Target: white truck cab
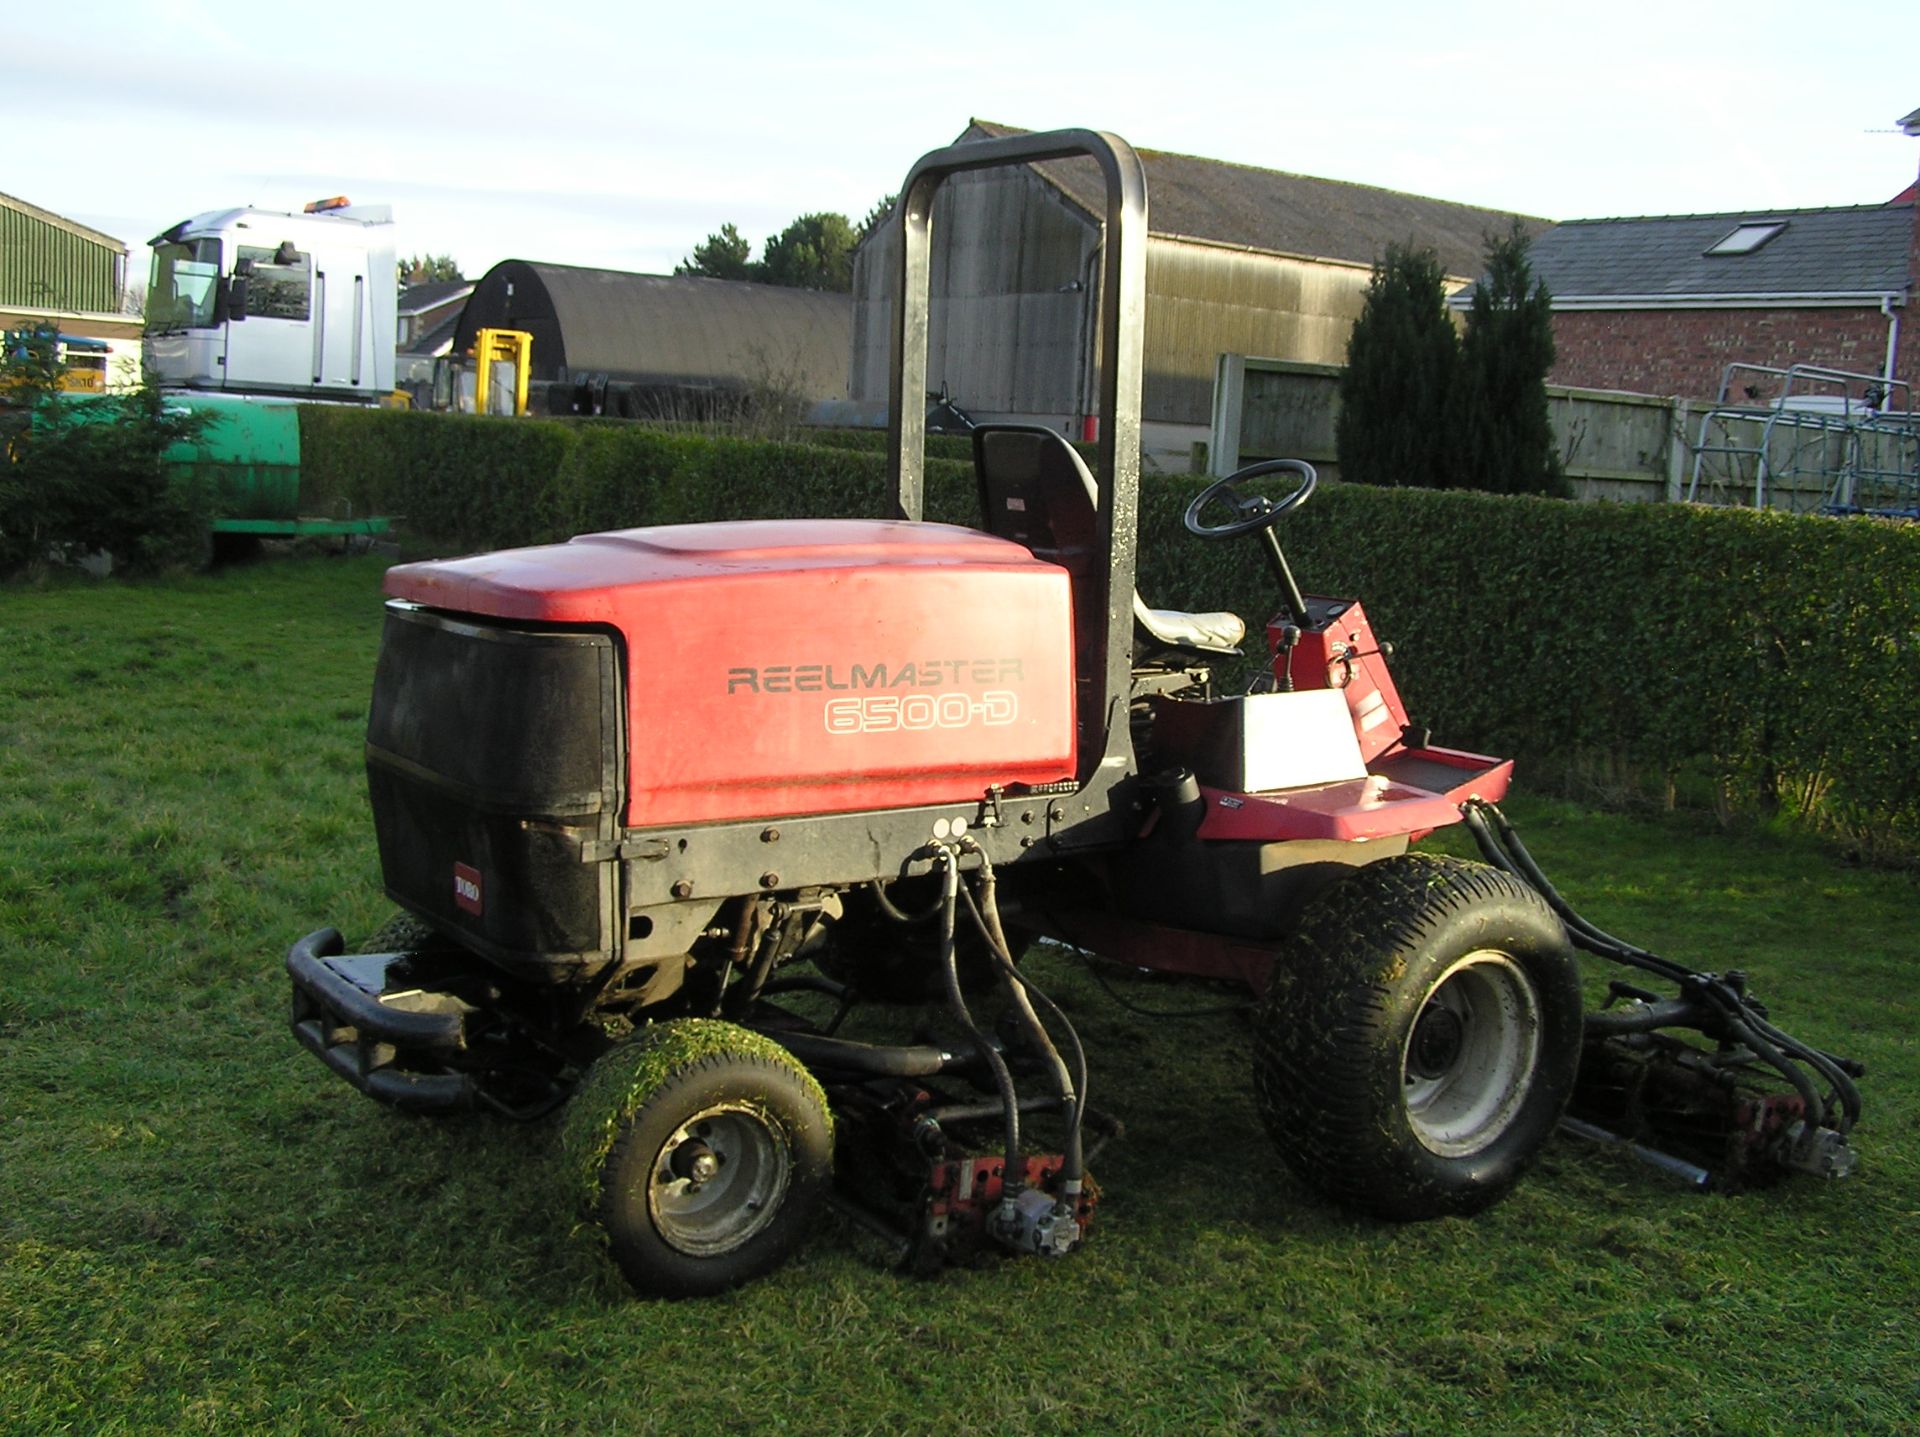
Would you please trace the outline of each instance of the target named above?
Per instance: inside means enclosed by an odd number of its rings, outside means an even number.
[[[182,221],[151,241],[153,255],[146,311],[146,360],[159,382],[167,388],[368,402],[393,390],[397,289],[391,210],[386,206],[352,206],[344,198],[314,202],[299,214],[244,208],[204,213]]]

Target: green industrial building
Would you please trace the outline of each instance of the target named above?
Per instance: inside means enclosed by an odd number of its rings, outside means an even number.
[[[126,243],[9,195],[0,192],[0,329],[8,330],[52,324],[64,337],[105,342],[112,356],[111,383],[138,379],[141,320],[125,308],[129,251]]]

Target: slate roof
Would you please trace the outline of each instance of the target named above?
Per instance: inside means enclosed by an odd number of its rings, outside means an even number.
[[[1816,296],[1904,294],[1909,288],[1908,257],[1915,227],[1915,206],[1897,204],[1856,207],[1574,221],[1556,226],[1535,240],[1530,253],[1531,266],[1558,302],[1605,298],[1673,299],[1712,296]],[[1709,256],[1706,252],[1738,226],[1783,221],[1785,229],[1747,254]]]
[[[1390,243],[1414,243],[1434,250],[1448,274],[1467,276],[1481,272],[1488,234],[1505,232],[1513,216],[1509,213],[1368,186],[1153,150],[1137,149],[1147,174],[1149,230],[1154,235],[1369,265],[1377,261]],[[1097,171],[1085,161],[1046,161],[1030,167],[1092,217],[1104,215],[1104,197]],[[962,139],[1006,137],[1028,131],[975,118]],[[1530,234],[1547,230],[1551,221],[1520,216]]]
[[[403,315],[421,313],[470,292],[474,288],[475,280],[431,281],[408,286],[400,291],[398,302],[398,312]]]

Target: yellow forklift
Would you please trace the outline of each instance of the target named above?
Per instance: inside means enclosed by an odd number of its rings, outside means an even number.
[[[474,344],[465,352],[435,359],[431,406],[437,411],[524,416],[527,412],[532,334],[519,330],[479,328]]]

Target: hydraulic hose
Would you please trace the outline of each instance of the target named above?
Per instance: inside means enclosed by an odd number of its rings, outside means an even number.
[[[1011,1199],[1024,1185],[1024,1165],[1021,1158],[1019,1100],[1010,1072],[1003,1058],[978,1029],[966,1004],[960,984],[957,959],[956,926],[960,880],[957,850],[943,842],[935,846],[936,861],[940,864],[942,887],[940,948],[943,983],[950,1012],[961,1025],[988,1064],[1002,1102],[1005,1134],[1005,1164],[1002,1176],[1004,1195]]]
[[[1471,798],[1461,807],[1462,817],[1488,862],[1536,890],[1565,924],[1573,944],[1600,957],[1662,977],[1682,988],[1682,1000],[1662,1003],[1643,1014],[1595,1015],[1590,1030],[1602,1035],[1682,1025],[1723,1041],[1741,1043],[1790,1083],[1803,1100],[1809,1120],[1845,1135],[1858,1120],[1862,1103],[1853,1077],[1865,1071],[1859,1064],[1825,1052],[1788,1035],[1770,1022],[1763,1009],[1730,980],[1700,973],[1607,934],[1575,911],[1544,875],[1511,824],[1494,804]],[[1822,1098],[1801,1065],[1814,1071],[1829,1085],[1841,1111],[1836,1116],[1833,1103]]]
[[[1801,1068],[1793,1063],[1776,1047],[1757,1032],[1743,1017],[1727,1011],[1721,1015],[1730,1035],[1744,1044],[1791,1083],[1803,1100],[1808,1119],[1820,1128],[1829,1126],[1828,1105],[1819,1095],[1812,1081]]]
[[[1087,1071],[1084,1050],[1066,1014],[1016,966],[998,913],[995,872],[987,854],[969,838],[962,846],[978,855],[980,866],[977,882],[981,892],[977,903],[972,892],[962,889],[974,919],[1006,981],[1018,1019],[1047,1063],[1068,1124],[1061,1176],[1063,1198],[1071,1200],[1081,1192],[1084,1180],[1083,1117],[1086,1099]],[[1070,1071],[1032,1004],[1036,998],[1064,1028],[1076,1056],[1075,1071]]]
[[[1842,1106],[1843,1118],[1829,1124],[1845,1135],[1858,1122],[1861,1109],[1861,1100],[1857,1086],[1852,1079],[1855,1073],[1864,1073],[1863,1065],[1825,1052],[1788,1035],[1757,1014],[1749,1014],[1746,1019],[1752,1028],[1775,1043],[1788,1055],[1815,1069],[1832,1087]]]
[[[948,1070],[966,1057],[929,1045],[900,1047],[872,1045],[820,1034],[773,1029],[764,1031],[806,1065],[882,1076],[910,1078],[932,1076]]]
[[[730,1014],[739,1015],[747,1014],[760,997],[774,971],[790,957],[800,938],[800,931],[797,920],[789,919],[780,923],[777,929],[770,929],[761,933],[759,950],[744,984],[735,986],[725,997],[725,1007]]]
[[[1538,892],[1566,925],[1577,946],[1621,964],[1657,974],[1677,984],[1693,975],[1690,969],[1606,934],[1577,913],[1544,875],[1510,823],[1494,805],[1470,798],[1462,807],[1463,818],[1488,861]],[[1497,837],[1488,823],[1488,814],[1500,829]]]
[[[897,906],[890,897],[887,884],[877,879],[868,884],[882,912],[893,921],[905,924],[918,924],[936,916],[941,910],[945,902],[944,896],[938,894],[926,908],[917,913],[908,913]]]

